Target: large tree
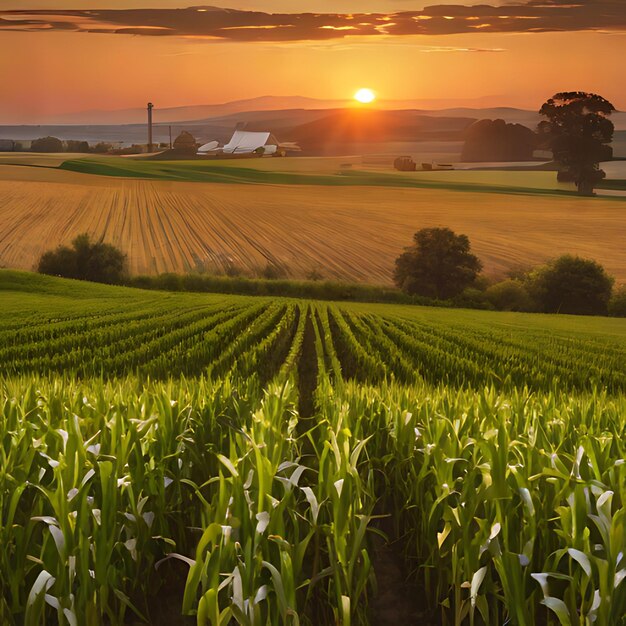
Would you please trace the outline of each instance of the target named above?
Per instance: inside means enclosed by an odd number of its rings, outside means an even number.
[[[456,235],[450,228],[423,228],[414,235],[414,244],[396,259],[394,278],[395,284],[405,292],[440,299],[446,299],[456,296],[472,283],[482,268],[480,260],[470,252],[470,241],[466,235]]]
[[[553,153],[553,157],[560,169],[560,179],[568,179],[576,183],[580,194],[591,195],[596,184],[604,178],[605,174],[599,167],[599,162],[612,159],[612,150],[609,144],[613,138],[614,127],[608,117],[615,109],[611,103],[599,95],[583,92],[563,92],[555,95],[542,105],[540,114],[546,116],[547,120],[539,124],[539,133],[545,138]]]

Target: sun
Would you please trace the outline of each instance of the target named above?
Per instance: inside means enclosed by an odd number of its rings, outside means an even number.
[[[354,99],[358,102],[363,104],[367,104],[372,102],[376,99],[376,95],[371,89],[365,88],[360,88],[354,95]]]

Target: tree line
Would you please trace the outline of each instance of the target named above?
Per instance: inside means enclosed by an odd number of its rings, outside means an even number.
[[[216,292],[313,298],[318,299],[372,301],[472,308],[509,311],[626,316],[626,286],[614,289],[614,280],[598,262],[571,255],[564,255],[535,268],[512,273],[504,279],[495,282],[482,275],[482,262],[472,253],[469,238],[465,235],[458,235],[448,228],[425,228],[415,233],[413,245],[407,248],[396,260],[394,278],[397,290],[382,287],[325,281],[318,271],[305,281],[288,280],[284,271],[280,273],[262,269],[259,280],[239,275],[217,276],[202,274],[146,276],[133,277],[129,275],[126,256],[112,244],[91,240],[88,234],[81,234],[73,240],[71,246],[61,246],[42,255],[37,270],[43,274],[90,281],[172,291]]]
[[[465,142],[461,158],[469,162],[492,161],[527,161],[532,159],[534,150],[540,149],[552,152],[554,165],[558,168],[558,181],[575,183],[580,195],[592,195],[597,184],[605,178],[605,173],[600,167],[600,163],[614,158],[611,145],[615,128],[609,117],[616,109],[608,100],[596,94],[579,91],[557,93],[543,104],[539,112],[545,119],[538,124],[536,132],[522,125],[507,123],[500,119],[495,120],[485,119],[475,122],[465,132]]]
[[[461,306],[513,311],[594,315],[626,316],[626,288],[614,289],[615,279],[596,261],[568,254],[560,256],[540,266],[522,271],[513,272],[503,280],[494,282],[481,275],[482,263],[471,251],[469,238],[465,235],[458,235],[448,228],[424,228],[415,233],[412,245],[395,260],[394,283],[405,293],[451,302]]]

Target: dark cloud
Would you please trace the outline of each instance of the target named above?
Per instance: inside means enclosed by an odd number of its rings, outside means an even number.
[[[195,37],[221,41],[316,41],[358,36],[411,35],[434,35],[479,32],[532,32],[598,30],[626,30],[626,0],[530,0],[517,4],[512,2],[499,6],[480,5],[476,6],[438,5],[427,7],[422,10],[379,13],[332,14],[300,13],[278,14],[211,7],[192,7],[184,9],[66,10],[0,11],[0,30],[44,31],[57,30],[72,30],[80,32],[102,32],[148,36],[172,36]]]

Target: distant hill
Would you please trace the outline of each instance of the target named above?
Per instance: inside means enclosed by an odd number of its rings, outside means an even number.
[[[297,141],[308,154],[339,154],[377,152],[387,143],[385,152],[419,151],[416,147],[408,150],[408,144],[425,142],[461,142],[463,130],[478,119],[502,119],[508,123],[518,123],[533,129],[541,119],[537,112],[507,107],[463,107],[436,109],[414,106],[401,107],[403,101],[378,102],[375,109],[359,107],[345,101],[319,100],[310,98],[274,97],[269,96],[219,105],[180,107],[155,111],[154,142],[168,144],[170,124],[174,138],[183,130],[189,130],[200,143],[215,140],[225,143],[239,124],[250,130],[270,130],[282,141]],[[144,109],[131,109],[124,111],[91,112],[65,117],[72,122],[37,125],[0,125],[0,139],[29,140],[50,135],[66,140],[86,140],[94,144],[101,141],[144,144],[148,141]],[[626,112],[616,112],[611,118],[616,128],[614,147],[616,156],[625,157]],[[107,123],[88,123],[79,119],[111,120]],[[134,123],[121,123],[129,119],[135,119]],[[417,100],[409,104],[424,104]]]
[[[241,112],[304,109],[309,110],[355,108],[355,102],[350,99],[321,99],[298,96],[263,96],[254,98],[223,103],[161,108],[155,101],[154,118],[155,123],[173,123],[185,121],[203,120],[226,116]],[[136,108],[113,110],[92,110],[52,116],[40,122],[50,125],[78,124],[83,125],[110,125],[144,123],[146,118],[146,109],[142,106]],[[378,109],[395,110],[420,109],[425,112],[431,110],[442,110],[451,106],[471,106],[477,109],[490,106],[495,97],[453,100],[449,99],[384,100],[377,101]]]
[[[410,142],[425,140],[460,140],[463,129],[477,118],[450,118],[442,116],[428,116],[419,111],[386,111],[349,108],[341,109],[248,111],[210,118],[176,122],[171,122],[173,138],[183,130],[189,130],[198,141],[216,140],[226,143],[237,125],[241,124],[248,130],[269,130],[277,134],[280,140],[300,142],[308,153],[335,153],[338,146],[346,146],[357,143]],[[9,126],[0,126],[0,138],[27,140],[49,135],[65,139],[83,139],[92,143],[100,141],[122,141],[126,144],[147,142],[146,124],[142,124]],[[154,142],[159,143],[169,141],[169,125],[157,123],[154,127]],[[329,145],[328,150],[321,150],[324,144]]]
[[[464,130],[474,122],[475,118],[455,117],[432,117],[424,115],[417,111],[387,111],[362,109],[336,111],[322,118],[298,126],[285,133],[285,139],[297,142],[307,154],[329,154],[350,153],[350,147],[359,144],[366,144],[395,142],[444,141],[459,141]]]
[[[153,116],[155,123],[175,123],[185,121],[194,121],[218,118],[242,112],[273,110],[312,109],[324,109],[341,108],[352,104],[347,100],[321,100],[303,97],[287,97],[265,96],[257,98],[241,100],[221,104],[199,105],[176,107],[160,108],[155,104]],[[145,122],[147,114],[145,108],[134,108],[117,110],[95,110],[59,115],[49,119],[48,124],[112,125],[141,123]]]

